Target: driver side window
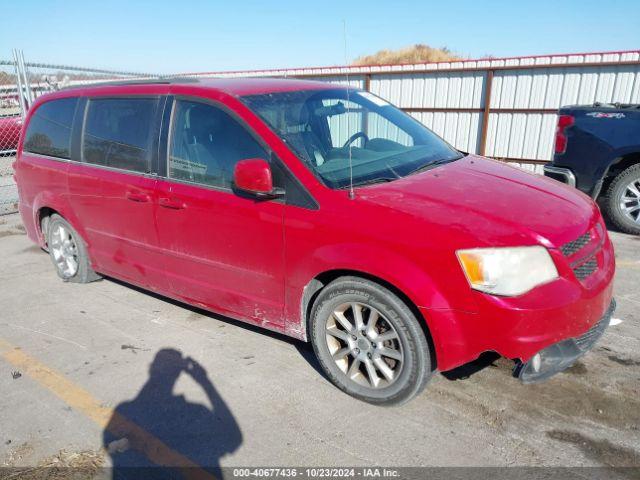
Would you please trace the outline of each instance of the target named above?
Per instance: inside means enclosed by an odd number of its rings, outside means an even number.
[[[269,159],[267,153],[262,147],[241,124],[225,111],[210,104],[183,100],[176,100],[173,112],[169,152],[168,171],[169,178],[218,187],[231,188],[234,167],[239,160],[251,158]]]

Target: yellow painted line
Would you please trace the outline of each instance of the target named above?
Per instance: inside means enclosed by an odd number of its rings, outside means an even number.
[[[640,269],[640,262],[638,261],[622,260],[616,260],[616,266],[619,267],[636,269]]]
[[[129,446],[141,453],[158,466],[178,468],[184,468],[185,478],[204,479],[216,479],[213,475],[206,471],[187,457],[172,449],[159,439],[111,408],[103,406],[99,400],[94,397],[87,391],[74,383],[58,372],[50,368],[0,337],[0,356],[12,365],[58,397],[69,406],[81,412],[101,428],[106,429],[118,438],[128,438]]]

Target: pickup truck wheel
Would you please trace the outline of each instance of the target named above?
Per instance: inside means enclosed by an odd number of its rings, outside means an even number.
[[[343,391],[361,400],[378,405],[390,405],[404,403],[422,391],[432,373],[429,350],[426,338],[415,316],[403,301],[387,289],[373,282],[356,277],[342,277],[332,282],[323,289],[314,303],[311,325],[311,341],[319,363],[330,380]]]
[[[49,254],[58,275],[62,280],[75,283],[88,283],[101,278],[91,267],[85,244],[83,240],[67,221],[57,214],[52,214],[48,222],[47,239],[47,243]]]
[[[640,234],[640,164],[636,164],[628,168],[615,177],[609,187],[607,194],[606,210],[609,217],[614,224],[623,232],[636,235]]]

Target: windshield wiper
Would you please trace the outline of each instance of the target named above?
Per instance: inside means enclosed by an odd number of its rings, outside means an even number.
[[[446,158],[433,161],[423,165],[411,171],[405,175],[405,177],[411,175],[419,173],[430,169],[436,166],[451,162],[458,160],[465,155],[460,156],[451,158]]]
[[[374,184],[379,183],[383,183],[392,181],[397,179],[396,177],[390,178],[392,177],[377,177],[377,178],[366,180],[359,182],[355,182],[354,181],[353,186],[362,186]],[[348,185],[345,186],[341,188],[347,188],[350,186]]]

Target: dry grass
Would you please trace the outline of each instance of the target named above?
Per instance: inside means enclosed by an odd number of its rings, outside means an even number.
[[[103,451],[93,451],[89,450],[77,452],[62,450],[56,454],[43,460],[33,467],[14,467],[17,462],[21,463],[22,455],[33,451],[24,452],[30,448],[26,443],[19,447],[13,455],[4,463],[4,467],[13,467],[0,470],[0,479],[41,480],[89,480],[107,471],[102,469],[105,460]]]
[[[381,50],[374,54],[359,57],[352,63],[355,65],[372,65],[395,64],[407,64],[437,62],[442,62],[454,60],[461,60],[462,58],[445,47],[441,48],[435,48],[422,44],[417,44],[410,47],[407,47],[396,50]]]

